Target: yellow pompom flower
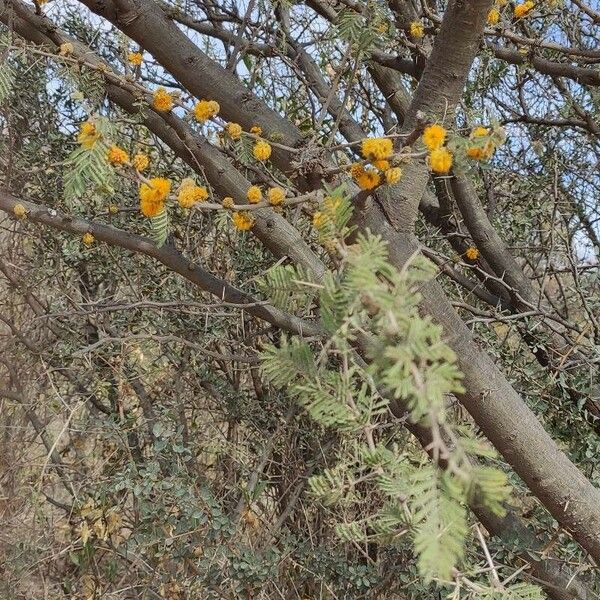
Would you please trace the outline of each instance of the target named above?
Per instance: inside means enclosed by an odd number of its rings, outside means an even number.
[[[25,206],[20,203],[16,203],[13,208],[13,212],[14,216],[18,219],[22,219],[26,217],[27,213]]]
[[[59,55],[62,56],[67,56],[71,55],[74,51],[74,46],[71,42],[68,42],[61,44],[59,48]]]
[[[472,246],[471,246],[466,249],[465,254],[466,258],[473,261],[477,260],[479,256],[479,251],[476,247]]]
[[[82,146],[87,149],[91,149],[100,137],[100,133],[98,132],[95,124],[89,121],[88,121],[81,124],[79,133],[77,137],[77,142]]]
[[[198,202],[204,202],[208,197],[208,191],[204,186],[191,185],[187,186],[181,187],[178,194],[178,203],[183,208],[190,208]]]
[[[239,139],[242,133],[242,128],[240,124],[233,122],[231,122],[226,125],[226,130],[228,134],[232,139]]]
[[[272,149],[269,143],[263,140],[259,140],[254,144],[253,149],[253,155],[257,160],[264,161],[268,160],[271,157]]]
[[[107,160],[110,164],[115,165],[121,165],[125,164],[129,162],[129,157],[126,151],[116,145],[111,145],[107,152]]]
[[[447,132],[445,128],[438,124],[433,124],[425,127],[422,137],[423,142],[430,151],[436,150],[442,147],[446,139]]]
[[[500,15],[499,11],[495,8],[492,8],[489,12],[487,16],[487,23],[492,26],[496,25],[499,21],[500,19]]]
[[[372,189],[376,187],[380,184],[381,178],[379,174],[373,171],[365,170],[356,180],[359,187],[364,190],[368,190]]]
[[[114,204],[110,204],[108,208],[108,210],[109,214],[114,215],[115,215],[119,213],[119,208],[118,206]]]
[[[95,239],[93,235],[89,232],[86,232],[82,237],[82,241],[84,245],[89,246],[90,246],[94,243]]]
[[[197,102],[194,108],[194,115],[197,121],[203,123],[218,114],[220,110],[220,106],[217,101],[211,100],[201,100]]]
[[[410,23],[410,33],[411,37],[418,39],[424,37],[424,25],[420,22],[415,22],[417,21]]]
[[[518,19],[525,17],[528,13],[532,11],[535,6],[534,2],[530,0],[519,4],[514,7],[513,15]]]
[[[127,58],[129,63],[134,66],[138,66],[142,65],[143,57],[142,53],[138,52],[132,52],[130,53],[129,53]]]
[[[495,150],[495,146],[491,141],[487,141],[484,145],[478,144],[467,148],[466,152],[467,156],[476,160],[487,160],[492,157]]]
[[[251,133],[258,136],[262,135],[262,129],[260,126],[256,125],[251,127],[250,132]]]
[[[228,209],[230,209],[234,207],[234,199],[231,197],[224,197],[222,203],[223,208]]]
[[[153,108],[159,112],[167,112],[172,109],[174,104],[172,95],[163,87],[160,87],[154,91],[153,96],[153,102],[152,104]]]
[[[234,212],[232,215],[232,220],[235,228],[241,231],[246,231],[252,228],[255,221],[254,217],[247,212]]]
[[[251,186],[247,192],[247,199],[250,204],[255,204],[259,203],[262,199],[262,193],[261,189],[257,186]]]
[[[470,135],[471,138],[483,137],[488,135],[490,133],[489,132],[488,128],[482,126],[478,126],[474,128],[473,129]]]
[[[390,184],[394,184],[398,182],[402,175],[402,171],[400,167],[394,167],[386,170],[385,175],[386,183]]]
[[[353,163],[350,168],[350,172],[351,176],[355,179],[364,172],[364,166],[360,163]]]
[[[447,174],[451,169],[453,162],[453,154],[444,148],[439,148],[432,151],[429,156],[429,164],[432,171],[439,174]]]
[[[381,171],[387,171],[390,167],[390,165],[389,161],[385,160],[374,160],[376,161],[372,161],[373,167],[374,166]]]
[[[148,156],[142,153],[138,153],[133,157],[132,164],[135,170],[139,172],[143,172],[149,165],[150,160]]]
[[[273,187],[268,190],[267,194],[268,200],[270,205],[276,206],[282,204],[285,198],[285,192],[282,188],[278,187]]]
[[[367,138],[362,141],[361,150],[363,157],[370,160],[374,160],[378,161],[387,159],[393,154],[393,144],[391,139],[387,138]]]
[[[141,212],[148,217],[152,217],[162,212],[166,200],[171,190],[171,180],[159,177],[149,179],[149,183],[142,183],[139,188],[140,206]]]
[[[314,213],[312,222],[315,229],[320,230],[330,222],[330,216],[324,212],[318,211]]]

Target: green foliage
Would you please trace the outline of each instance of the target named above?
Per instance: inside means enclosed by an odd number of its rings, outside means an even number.
[[[7,98],[11,92],[14,82],[15,75],[14,71],[6,59],[0,63],[0,104]]]
[[[464,556],[467,531],[466,502],[474,498],[501,515],[509,490],[504,473],[492,467],[474,462],[473,457],[489,457],[491,452],[462,427],[452,428],[445,413],[446,396],[462,389],[455,355],[443,341],[441,328],[419,314],[419,288],[434,272],[429,262],[419,257],[401,272],[389,263],[386,246],[379,238],[369,235],[359,237],[355,245],[346,247],[340,238],[344,259],[337,273],[328,274],[318,289],[317,305],[329,336],[320,349],[300,339],[282,337],[279,346],[268,345],[262,355],[262,372],[273,385],[286,389],[317,423],[340,433],[346,441],[346,456],[310,479],[311,492],[326,506],[342,505],[356,508],[356,519],[344,519],[335,526],[342,540],[359,542],[374,538],[391,543],[410,532],[419,571],[426,581],[434,579],[449,580]],[[384,417],[391,397],[409,412],[410,419],[432,429],[432,453],[446,457],[446,471],[423,461],[413,452],[396,446],[383,429]],[[276,301],[279,306],[299,305],[304,288],[295,284],[297,275],[292,268],[279,266],[272,270],[266,281],[277,281]],[[367,503],[378,508],[359,518],[359,507]],[[270,287],[263,283],[262,289],[267,293]]]
[[[259,288],[264,294],[268,296],[273,305],[287,311],[297,311],[300,307],[304,307],[306,311],[310,308],[311,300],[314,293],[314,286],[312,278],[308,272],[300,266],[286,265],[280,265],[267,271],[264,277],[258,279],[258,284]]]
[[[100,137],[90,148],[79,146],[70,154],[64,162],[64,173],[63,177],[65,201],[71,206],[90,193],[109,194],[113,193],[113,182],[114,176],[113,171],[106,158],[108,149],[107,141],[108,127],[102,118],[95,121]]]

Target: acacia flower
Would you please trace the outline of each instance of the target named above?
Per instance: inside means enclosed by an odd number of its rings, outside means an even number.
[[[453,161],[453,154],[443,147],[432,151],[429,156],[429,164],[433,172],[440,174],[447,174],[451,169]]]
[[[93,235],[89,232],[86,232],[82,237],[82,241],[84,245],[89,246],[90,246],[94,243],[95,239]]]
[[[247,192],[247,199],[250,204],[255,204],[259,203],[262,199],[262,193],[261,189],[257,186],[251,186]]]
[[[253,155],[257,160],[264,161],[268,160],[271,157],[272,149],[269,143],[263,140],[259,140],[254,144],[253,149]]]
[[[369,170],[365,170],[356,180],[359,187],[364,190],[369,190],[374,188],[379,185],[381,180],[381,176],[377,172]]]
[[[389,161],[385,160],[374,160],[376,161],[372,161],[373,167],[374,166],[381,171],[385,171],[389,169],[390,165]]]
[[[91,149],[100,137],[100,133],[98,132],[95,124],[89,121],[86,121],[80,125],[80,129],[79,133],[77,137],[77,142],[83,147],[87,149]]]
[[[513,15],[518,19],[525,17],[535,6],[534,2],[530,0],[519,4],[514,7]]]
[[[395,167],[385,170],[385,176],[386,182],[389,184],[393,184],[397,183],[400,179],[402,175],[402,171],[400,167]]]
[[[422,136],[422,140],[426,147],[431,151],[441,148],[445,142],[447,134],[447,130],[442,126],[438,124],[432,124],[425,128]]]
[[[217,101],[211,100],[205,100],[203,99],[196,103],[194,110],[194,115],[197,121],[203,123],[218,114],[220,110],[220,106]]]
[[[240,124],[233,122],[231,122],[226,125],[226,130],[228,134],[232,139],[239,139],[242,133],[242,128]]]
[[[262,135],[262,129],[260,126],[256,125],[255,125],[251,127],[250,132],[251,133],[258,136]]]
[[[152,104],[153,108],[159,112],[167,112],[172,109],[174,104],[172,95],[163,87],[160,87],[154,91],[153,96],[153,102]]]
[[[330,218],[328,214],[318,211],[314,213],[312,222],[315,229],[320,230],[330,222]]]
[[[22,219],[26,217],[27,213],[27,211],[24,205],[20,203],[16,203],[13,208],[13,212],[14,216],[18,219]]]
[[[424,26],[421,22],[415,21],[410,24],[410,33],[411,37],[418,39],[424,37]]]
[[[148,156],[142,153],[137,153],[133,158],[132,165],[137,172],[143,172],[149,165],[150,160]]]
[[[68,56],[74,52],[74,45],[70,42],[65,42],[59,46],[59,55],[62,56]]]
[[[107,152],[107,160],[110,164],[117,165],[121,165],[125,164],[129,162],[129,157],[126,151],[116,145],[111,145]]]
[[[267,193],[268,201],[270,205],[275,206],[282,204],[285,198],[285,192],[282,188],[278,187],[271,187]]]
[[[231,197],[224,197],[222,203],[223,208],[228,209],[229,209],[233,208],[234,204],[234,199]]]
[[[237,212],[237,211],[232,214],[232,220],[235,228],[241,231],[246,231],[252,228],[255,221],[253,216],[246,212]]]
[[[465,254],[466,258],[472,261],[476,261],[479,256],[479,251],[476,247],[472,246],[471,246],[466,249]]]
[[[129,63],[134,66],[138,66],[142,65],[143,57],[142,53],[138,52],[132,52],[130,53],[129,53],[127,58]]]
[[[153,217],[162,212],[166,200],[171,190],[171,181],[165,178],[157,177],[150,179],[148,183],[142,183],[139,188],[140,206],[141,212],[148,217]]]
[[[390,157],[393,152],[393,144],[391,139],[387,138],[367,138],[362,141],[361,150],[363,157],[370,160],[384,160]]]
[[[198,202],[204,202],[208,197],[208,191],[204,186],[191,185],[180,187],[178,198],[179,205],[183,208],[190,208]]]
[[[489,12],[487,16],[487,23],[492,26],[496,25],[499,22],[500,18],[500,13],[496,8],[492,8]]]

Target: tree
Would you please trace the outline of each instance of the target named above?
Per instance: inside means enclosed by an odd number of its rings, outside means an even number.
[[[598,39],[599,12],[579,0],[512,3],[484,0],[425,3],[394,0],[220,1],[83,0],[69,5],[2,0],[3,46],[0,73],[3,179],[0,208],[3,212],[3,397],[6,593],[14,597],[152,597],[427,598],[438,592],[460,597],[595,598],[600,550],[600,495],[596,471],[600,414],[598,292]]]

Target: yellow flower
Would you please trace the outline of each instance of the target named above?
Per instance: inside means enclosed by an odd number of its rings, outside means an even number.
[[[338,209],[341,204],[341,198],[332,196],[327,196],[324,200],[324,207],[328,213],[334,213]]]
[[[258,140],[253,147],[253,155],[257,160],[264,161],[268,160],[272,153],[272,149],[269,143],[263,140]]]
[[[356,180],[358,185],[361,189],[366,190],[372,189],[379,185],[381,178],[379,174],[373,171],[365,170]]]
[[[329,223],[330,219],[329,215],[320,211],[316,211],[313,216],[313,225],[317,230],[321,229]]]
[[[262,199],[262,192],[258,186],[251,186],[247,192],[247,199],[250,204],[255,204],[259,203]]]
[[[91,149],[100,137],[95,124],[89,121],[88,121],[81,124],[79,133],[77,137],[77,142],[85,148],[87,149]]]
[[[499,11],[495,8],[492,8],[489,12],[487,16],[487,23],[492,26],[496,25],[499,21],[500,19],[500,15]]]
[[[129,53],[127,58],[130,64],[134,66],[138,66],[142,65],[143,57],[142,53],[138,52],[132,52],[130,53]]]
[[[231,122],[226,125],[226,130],[229,135],[232,139],[237,139],[241,136],[242,132],[242,128],[239,124],[234,122]]]
[[[223,208],[228,209],[229,209],[233,208],[234,204],[234,199],[231,197],[224,197],[222,203]]]
[[[149,157],[142,153],[138,153],[133,157],[132,164],[135,170],[139,172],[143,172],[149,165]]]
[[[206,188],[202,186],[192,185],[181,187],[178,194],[178,201],[180,206],[184,208],[191,208],[195,203],[205,201],[208,197],[208,192]]]
[[[108,150],[107,155],[107,159],[110,164],[116,165],[120,165],[125,164],[129,162],[129,157],[126,151],[120,148],[116,145],[111,145]]]
[[[423,142],[430,151],[436,150],[442,147],[446,139],[447,132],[445,128],[438,124],[433,124],[425,128],[422,137]]]
[[[487,141],[484,145],[478,144],[467,148],[466,154],[471,158],[478,160],[487,160],[492,157],[495,149],[494,145],[491,141]]]
[[[262,135],[262,129],[260,126],[256,125],[251,127],[250,132],[251,133],[258,136]]]
[[[74,47],[72,43],[68,42],[61,44],[59,48],[59,55],[62,56],[67,56],[73,53],[74,51]]]
[[[470,137],[472,138],[488,136],[489,132],[488,128],[481,126],[476,126],[472,131]]]
[[[201,101],[197,102],[194,108],[194,115],[197,121],[202,123],[217,115],[220,110],[220,105],[215,101],[199,100]]]
[[[411,37],[418,39],[422,38],[424,35],[424,25],[420,22],[415,22],[417,21],[410,23],[410,33]]]
[[[159,87],[153,94],[153,102],[152,104],[153,108],[159,112],[167,112],[172,109],[174,104],[172,95],[163,87]]]
[[[390,157],[393,152],[393,144],[391,140],[387,138],[367,138],[362,141],[361,151],[364,158],[371,160],[384,160]]]
[[[142,183],[139,188],[140,206],[141,212],[148,217],[152,217],[162,212],[166,200],[171,190],[171,181],[164,178],[158,177],[150,179],[148,183]]]
[[[234,212],[232,215],[233,225],[234,223],[235,228],[241,231],[246,231],[250,229],[253,225],[255,221],[253,216],[246,212]]]
[[[533,9],[535,5],[533,1],[529,0],[520,4],[519,4],[514,7],[514,16],[518,19],[524,17]]]
[[[470,260],[475,261],[479,256],[479,251],[476,247],[472,246],[471,246],[466,249],[465,254],[466,258]]]
[[[110,204],[108,208],[108,213],[114,215],[119,213],[119,208],[118,206],[114,204]]]
[[[402,175],[402,171],[400,167],[394,167],[385,171],[385,179],[388,184],[393,184],[397,183],[400,179]]]
[[[14,216],[18,219],[22,219],[26,217],[27,213],[25,206],[19,203],[16,203],[13,208],[13,212]]]
[[[374,166],[381,171],[385,171],[389,169],[390,165],[388,161],[386,160],[374,160],[376,161],[372,161],[373,167]]]
[[[350,168],[350,172],[351,176],[355,179],[359,176],[364,172],[364,166],[360,163],[353,163]]]
[[[429,163],[432,171],[439,174],[445,174],[449,172],[452,166],[453,160],[453,155],[446,148],[440,148],[432,151],[429,156]]]
[[[82,241],[84,245],[89,246],[90,246],[94,243],[95,239],[93,235],[91,233],[87,232],[82,236]]]
[[[269,189],[267,193],[269,204],[275,206],[282,204],[285,198],[285,192],[282,188],[278,187],[274,187]]]

